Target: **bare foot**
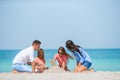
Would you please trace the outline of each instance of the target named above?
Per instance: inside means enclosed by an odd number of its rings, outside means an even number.
[[[87,70],[91,71],[89,72],[94,72],[94,68],[91,68]]]
[[[88,69],[81,72],[84,73],[94,72],[94,68],[92,68]]]
[[[16,74],[21,73],[15,70],[12,71],[13,74]]]

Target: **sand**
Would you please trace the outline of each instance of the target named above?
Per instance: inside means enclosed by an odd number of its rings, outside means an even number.
[[[120,72],[111,72],[107,71],[105,72],[101,71],[93,72],[89,72],[79,73],[67,72],[56,66],[55,66],[53,67],[52,67],[47,70],[46,70],[42,73],[21,73],[17,74],[9,73],[0,73],[0,80],[120,80]]]

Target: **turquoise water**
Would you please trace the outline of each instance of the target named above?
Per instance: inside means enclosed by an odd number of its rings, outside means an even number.
[[[87,49],[86,51],[88,52],[92,59],[93,63],[92,67],[95,68],[95,71],[120,71],[120,49]],[[15,56],[20,50],[0,50],[0,72],[10,72],[12,69],[12,61]],[[47,49],[49,50],[45,50],[45,58],[47,63],[46,64],[47,66],[51,66],[49,62],[49,60],[53,58],[53,57],[57,52],[57,50],[55,49]],[[73,70],[75,66],[76,62],[75,60],[69,60],[68,65],[69,69]],[[72,55],[73,54],[68,51],[68,53]],[[35,51],[35,55],[36,57],[36,53]]]

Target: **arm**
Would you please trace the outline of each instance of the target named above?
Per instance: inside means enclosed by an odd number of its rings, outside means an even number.
[[[32,52],[30,53],[29,54],[29,62],[27,64],[32,66],[32,71],[34,74],[35,70],[35,66],[34,57],[34,53]]]
[[[82,56],[77,52],[77,54],[80,60],[78,64],[77,65],[80,63],[83,63],[84,61],[84,57]]]
[[[57,58],[57,53],[51,61],[50,61],[52,66],[56,66],[55,62]]]
[[[62,68],[65,70],[67,70],[66,62],[63,62],[62,64]]]
[[[33,60],[32,65],[32,73],[35,73],[35,62]]]
[[[57,60],[54,59],[50,61],[50,62],[52,66],[56,66],[55,61]]]
[[[68,56],[64,55],[63,57],[62,68],[65,70],[69,70],[67,68]]]
[[[78,62],[77,67],[79,67],[83,64],[81,63],[79,63]]]

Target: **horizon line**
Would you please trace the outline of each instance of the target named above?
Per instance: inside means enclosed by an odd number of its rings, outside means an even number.
[[[97,49],[95,50],[100,49],[120,49],[120,48],[85,48],[83,49],[87,49],[85,50],[89,49],[87,50],[92,49],[90,50],[95,49],[93,50]],[[48,50],[58,50],[54,48],[53,49],[51,48],[52,49],[48,48],[43,48],[41,49]],[[0,49],[1,50],[24,50],[22,49]],[[25,49],[25,48],[24,47],[24,49]],[[66,48],[65,47],[65,49],[66,49]]]

